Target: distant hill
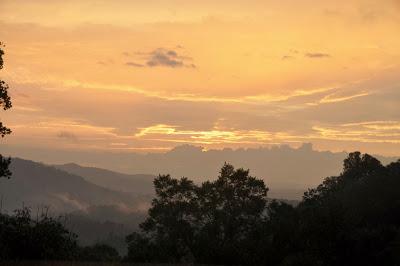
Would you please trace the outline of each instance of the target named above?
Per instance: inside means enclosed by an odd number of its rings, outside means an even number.
[[[86,167],[73,163],[69,163],[67,164],[59,165],[55,165],[55,167],[66,172],[84,177],[84,179],[94,184],[107,188],[118,191],[128,192],[132,193],[136,195],[154,195],[153,181],[155,177],[154,175],[139,174],[129,175],[116,172],[104,169],[92,167]]]
[[[222,165],[227,162],[237,167],[249,168],[251,174],[265,180],[269,189],[268,196],[274,198],[300,200],[306,188],[314,187],[321,183],[325,177],[334,175],[341,171],[343,162],[349,153],[345,152],[320,151],[313,149],[312,144],[306,143],[297,148],[284,145],[257,148],[239,149],[205,150],[200,147],[188,145],[178,146],[169,151],[161,153],[124,153],[100,151],[96,152],[90,151],[57,151],[45,149],[41,150],[33,149],[10,150],[9,146],[0,144],[3,155],[16,155],[35,160],[39,160],[54,165],[71,173],[82,175],[87,181],[115,190],[143,195],[152,190],[151,182],[153,175],[164,174],[169,174],[175,178],[186,177],[199,182],[216,178]],[[398,159],[399,158],[376,156],[384,164]],[[74,162],[81,165],[89,165],[94,167],[82,167],[74,164],[60,165],[66,162]],[[139,173],[144,173],[150,175],[135,175]]]
[[[12,158],[11,169],[13,174],[11,179],[0,179],[0,194],[2,211],[10,211],[23,206],[30,206],[37,208],[40,206],[46,206],[50,207],[50,211],[61,213],[87,209],[88,207],[102,205],[111,205],[116,206],[122,211],[129,212],[146,209],[150,198],[141,197],[131,193],[117,191],[94,184],[77,175],[72,174],[54,167],[35,162],[16,158]]]
[[[114,206],[92,206],[83,211],[78,210],[70,213],[66,216],[66,226],[68,228],[79,236],[79,243],[82,245],[91,245],[95,243],[104,243],[112,246],[118,250],[122,254],[126,254],[126,247],[125,237],[129,234],[138,229],[138,225],[143,222],[148,213],[140,212],[126,213]]]

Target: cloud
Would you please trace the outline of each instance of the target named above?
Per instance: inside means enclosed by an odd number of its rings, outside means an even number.
[[[177,51],[170,49],[158,48],[148,53],[136,53],[136,55],[140,55],[144,56],[144,63],[128,62],[127,61],[126,65],[134,67],[158,67],[179,68],[185,67],[190,68],[196,68],[195,64],[191,63],[192,58],[185,56],[179,55]],[[127,52],[126,55],[130,55]]]
[[[315,141],[319,140],[332,141],[348,141],[362,143],[385,143],[400,144],[400,122],[396,121],[374,121],[372,122],[351,123],[345,124],[317,125],[311,126],[311,130],[303,133],[299,132],[272,131],[266,130],[227,129],[219,128],[216,124],[213,129],[205,130],[194,130],[182,129],[178,126],[162,124],[152,125],[148,127],[139,128],[135,138],[153,140],[161,140],[165,142],[208,145],[227,145],[231,144],[242,145],[260,145],[290,143],[300,143],[306,141]]]
[[[113,64],[115,62],[111,59],[105,59],[107,60],[103,60],[97,61],[98,66],[99,65],[101,65],[105,66]]]
[[[74,141],[74,142],[78,140],[78,138],[74,133],[67,131],[60,131],[57,135],[58,138],[64,139],[70,141]]]
[[[355,122],[336,125],[322,126],[314,126],[312,129],[318,133],[316,137],[333,140],[338,140],[353,141],[365,143],[385,143],[400,144],[400,121],[362,121],[360,122]]]
[[[182,59],[178,56],[177,52],[173,50],[157,49],[150,53],[150,56],[146,63],[147,66],[151,67],[162,66],[175,68],[178,67],[183,67],[184,63]]]
[[[335,96],[335,94],[330,94],[326,96],[320,100],[320,103],[333,103],[345,101],[352,100],[352,99],[361,97],[370,95],[370,93],[368,92],[363,92],[356,94],[347,96],[343,96],[339,97]]]
[[[133,62],[127,62],[126,65],[134,67],[144,67],[144,65],[142,64],[137,63]]]
[[[138,134],[137,132],[134,137],[140,138],[161,139],[164,141],[179,143],[204,144],[215,144],[219,143],[228,144],[262,144],[269,143],[272,139],[272,135],[269,131],[253,130],[226,130],[220,129],[216,126],[209,130],[183,130],[178,126],[162,124],[158,124],[147,127],[139,128]]]
[[[312,53],[308,52],[310,53],[305,53],[305,57],[312,58],[327,58],[331,57],[331,55],[326,53],[316,52],[310,52]]]
[[[26,106],[17,106],[13,107],[13,110],[16,110],[24,112],[37,112],[44,111],[40,108],[38,108]]]
[[[284,57],[283,55],[281,59],[283,60],[287,60],[294,59],[294,57],[289,55],[284,55]]]
[[[59,194],[54,194],[54,196],[62,201],[62,202],[72,206],[80,210],[86,210],[89,206],[89,205],[74,198],[70,195],[67,193],[61,193]]]

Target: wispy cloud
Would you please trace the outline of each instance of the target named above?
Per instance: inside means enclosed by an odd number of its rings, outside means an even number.
[[[58,138],[63,139],[70,141],[76,142],[77,140],[78,142],[78,138],[74,133],[67,131],[60,131],[57,135]]]
[[[365,122],[358,122],[341,124],[337,125],[323,126],[314,126],[313,129],[317,134],[313,136],[320,139],[342,141],[352,141],[366,143],[387,143],[400,144],[400,122],[396,121],[367,121]]]
[[[179,68],[185,67],[190,68],[196,68],[196,65],[192,63],[192,58],[187,56],[183,56],[179,54],[176,50],[163,48],[159,48],[147,53],[138,53],[136,54],[144,56],[144,63],[131,62],[127,62],[126,65],[134,67],[158,67]],[[123,54],[127,56],[131,56],[128,52]]]
[[[284,55],[284,57],[283,55],[281,59],[283,60],[287,60],[294,59],[294,57],[289,55]]]
[[[126,66],[139,67],[144,67],[145,65],[133,62],[128,62],[124,64],[128,65]]]
[[[309,53],[305,53],[305,57],[317,59],[320,58],[327,58],[331,57],[331,55],[326,53],[316,52],[307,52]]]
[[[319,101],[319,103],[334,103],[346,101],[361,97],[370,95],[370,93],[368,92],[364,92],[360,93],[352,95],[339,97],[335,96],[335,94],[330,94],[326,96]]]
[[[242,144],[247,143],[252,144],[257,143],[261,144],[270,142],[272,134],[266,131],[250,130],[223,130],[216,128],[209,130],[184,130],[177,126],[161,124],[153,125],[144,128],[140,128],[135,137],[140,138],[144,138],[157,139],[165,141],[169,141],[179,143],[213,144],[217,143]]]
[[[139,128],[139,130],[135,137],[141,139],[156,141],[179,143],[212,145],[215,144],[253,144],[263,145],[296,142],[300,143],[306,141],[324,140],[343,141],[348,141],[364,143],[392,143],[396,144],[400,143],[399,121],[395,123],[391,123],[387,126],[380,124],[375,126],[370,124],[366,125],[362,125],[355,124],[349,128],[349,125],[313,126],[311,132],[300,134],[285,132],[275,132],[264,130],[239,130],[237,129],[223,130],[216,127],[210,130],[184,130],[177,126],[162,124],[158,124],[143,128]]]

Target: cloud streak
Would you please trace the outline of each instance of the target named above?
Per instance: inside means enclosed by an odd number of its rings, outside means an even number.
[[[177,126],[162,124],[158,124],[139,129],[138,133],[134,134],[136,138],[143,139],[177,143],[183,143],[207,145],[220,144],[251,144],[266,145],[288,143],[300,143],[306,141],[327,140],[336,141],[368,143],[387,143],[400,144],[400,131],[399,122],[395,122],[391,121],[387,122],[383,122],[377,123],[373,122],[325,126],[314,125],[308,134],[299,134],[284,132],[274,132],[266,130],[241,130],[235,129],[227,130],[223,130],[216,127],[210,130],[184,130]]]
[[[320,103],[334,103],[346,101],[361,97],[370,95],[370,93],[366,92],[362,92],[364,93],[360,93],[352,95],[339,97],[335,97],[335,94],[331,94],[326,96],[320,100]]]
[[[140,55],[144,55],[144,62],[140,63],[130,61],[126,63],[127,66],[136,67],[148,67],[152,68],[156,67],[179,68],[185,67],[188,68],[196,68],[196,65],[191,62],[192,58],[185,56],[179,55],[177,51],[170,49],[162,48],[158,48],[148,53],[137,53]],[[123,54],[129,56],[129,53],[125,53]]]
[[[307,52],[309,53],[305,53],[305,57],[316,59],[325,58],[330,58],[331,56],[330,54],[318,52]]]
[[[127,62],[125,63],[127,66],[136,67],[144,67],[145,65],[133,62]]]
[[[78,142],[78,138],[74,133],[67,131],[60,131],[57,135],[58,138],[63,139],[70,141],[76,142],[77,140]]]

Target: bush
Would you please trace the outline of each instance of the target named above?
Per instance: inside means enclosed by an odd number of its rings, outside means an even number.
[[[58,219],[47,216],[44,212],[35,219],[32,220],[30,208],[25,208],[15,211],[14,215],[10,215],[0,214],[0,260],[70,260],[75,258],[78,251],[77,236],[67,230],[61,221],[61,216]]]

